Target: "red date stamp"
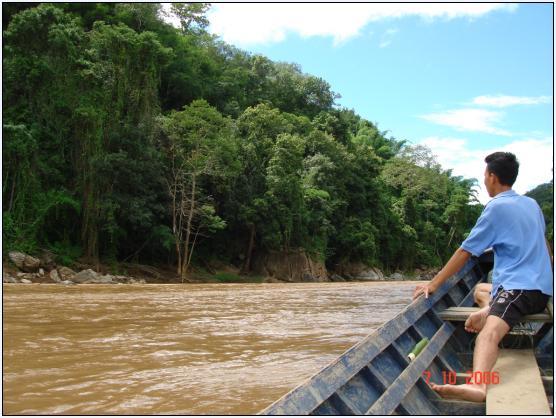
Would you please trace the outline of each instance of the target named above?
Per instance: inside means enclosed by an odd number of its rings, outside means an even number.
[[[466,371],[463,376],[465,384],[500,384],[500,377],[499,372]],[[442,384],[447,385],[445,384],[455,385],[457,381],[457,373],[454,371],[442,371]],[[423,371],[423,375],[427,384],[430,384],[431,372],[427,370]]]
[[[465,384],[500,384],[500,377],[499,372],[487,372],[477,371],[473,372],[467,370],[465,378]]]

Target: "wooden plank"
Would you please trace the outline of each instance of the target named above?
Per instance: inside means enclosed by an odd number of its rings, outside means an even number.
[[[444,320],[453,321],[464,321],[468,318],[470,314],[479,310],[481,308],[475,307],[452,307],[444,310],[438,313],[439,317]],[[550,314],[545,312],[529,315],[528,315],[523,318],[523,321],[540,322],[553,322],[553,318]]]
[[[542,355],[553,356],[554,348],[554,338],[553,325],[546,331],[547,324],[544,324],[542,329],[538,331],[539,337],[535,336],[536,341],[535,342],[535,346],[536,346],[535,350],[538,355]]]
[[[552,415],[550,409],[533,350],[507,350],[500,350],[498,358],[493,371],[499,373],[499,384],[489,384],[487,388],[486,411],[487,415]]]
[[[443,365],[443,370],[447,371],[452,370],[459,370],[463,368],[463,365],[460,360],[449,341],[447,342],[441,351],[437,354],[437,360]],[[435,320],[440,323],[442,322],[435,310],[431,310],[428,314],[435,317]]]
[[[472,285],[471,289],[467,295],[460,304],[460,306],[471,306],[475,303],[474,296],[474,291],[475,287],[473,286]]]
[[[450,323],[445,323],[434,336],[425,348],[414,361],[409,364],[409,365],[373,405],[366,413],[366,415],[388,415],[392,413],[415,384],[422,376],[423,371],[429,366],[454,331],[454,327]]]
[[[545,392],[550,392],[550,393],[554,392],[553,385],[553,376],[541,376],[541,379],[543,383],[544,389],[545,387]]]
[[[416,409],[422,414],[434,414],[438,412],[429,406],[427,411],[427,406],[423,405],[424,401],[417,403],[409,402],[407,398],[401,401],[397,409],[401,408],[402,410],[409,411]],[[366,368],[373,379],[377,380],[381,387],[383,393],[389,386],[388,380],[384,377],[382,372],[371,363],[368,364]],[[431,397],[436,399],[440,399],[440,396],[427,385],[424,381],[424,377],[420,377],[423,381],[421,392],[422,396],[426,400]],[[402,367],[406,368],[410,363],[409,361],[405,361]],[[402,353],[398,350],[401,357],[405,360]],[[413,415],[417,413],[412,414],[407,411],[406,415]],[[397,349],[394,345],[393,343],[394,348]]]
[[[344,415],[360,415],[362,414],[351,401],[351,399],[345,396],[339,392],[337,392],[332,396],[336,397],[336,401],[332,403],[336,406],[336,409]]]
[[[547,304],[547,310],[550,316],[553,317],[553,297],[551,296]]]

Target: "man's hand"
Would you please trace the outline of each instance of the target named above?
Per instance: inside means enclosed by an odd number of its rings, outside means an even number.
[[[460,270],[471,256],[471,253],[462,248],[458,248],[440,272],[438,272],[432,280],[423,284],[417,285],[413,295],[413,299],[415,299],[423,293],[427,299],[429,294],[435,291],[450,277]]]
[[[428,299],[428,295],[434,292],[437,289],[430,283],[432,282],[425,282],[427,283],[417,285],[414,292],[413,296],[413,300],[414,300],[422,294],[424,294],[426,299],[427,297]]]

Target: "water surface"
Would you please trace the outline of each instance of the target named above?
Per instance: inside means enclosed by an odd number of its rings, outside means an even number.
[[[254,414],[299,384],[400,311],[411,301],[414,282],[347,283],[155,285],[3,285],[3,414]]]

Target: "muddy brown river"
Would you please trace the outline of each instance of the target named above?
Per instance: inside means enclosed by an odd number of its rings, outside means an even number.
[[[299,384],[400,311],[410,302],[415,282],[276,284],[158,285],[3,285],[3,414],[254,414]]]

